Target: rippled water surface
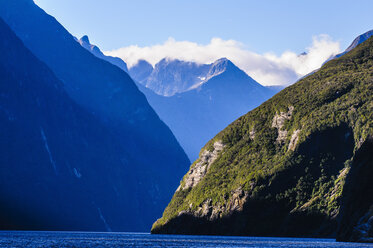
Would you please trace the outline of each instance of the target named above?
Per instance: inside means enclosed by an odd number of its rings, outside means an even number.
[[[279,247],[325,248],[332,247],[360,247],[373,247],[373,244],[339,243],[329,239],[306,239],[284,238],[267,238],[245,237],[199,236],[163,235],[154,235],[139,233],[91,233],[69,232],[0,232],[0,247],[79,247],[170,247],[256,247],[260,248]]]

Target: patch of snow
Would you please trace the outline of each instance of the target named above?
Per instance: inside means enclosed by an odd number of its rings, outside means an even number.
[[[189,88],[188,87],[187,91],[192,90],[197,88],[206,82],[204,81],[202,81],[198,83],[193,85]]]

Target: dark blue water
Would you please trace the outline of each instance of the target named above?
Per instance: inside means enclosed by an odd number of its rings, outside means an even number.
[[[279,247],[325,248],[333,247],[373,247],[373,244],[339,243],[329,239],[307,239],[285,238],[268,238],[246,237],[203,236],[162,235],[155,235],[136,233],[90,233],[68,232],[0,232],[0,247],[55,247],[115,247],[207,247],[256,247],[260,248]]]

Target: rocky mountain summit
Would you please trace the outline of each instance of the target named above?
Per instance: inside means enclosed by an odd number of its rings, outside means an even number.
[[[175,59],[165,58],[156,64],[154,68],[150,74],[145,78],[139,81],[138,82],[158,94],[164,96],[172,96],[177,93],[181,93],[189,90],[199,85],[205,81],[211,65],[199,64],[192,62],[183,61]],[[137,77],[135,73],[134,75],[130,74],[135,78]]]
[[[145,60],[141,60],[129,69],[130,76],[136,81],[139,88],[146,96],[148,101],[160,117],[170,128],[191,160],[195,160],[198,156],[199,150],[210,139],[226,126],[240,116],[257,106],[280,90],[280,88],[274,89],[262,86],[226,58],[222,58],[210,64],[201,64],[165,58],[156,64],[155,68]],[[104,57],[107,62],[112,62]]]
[[[214,77],[228,70],[234,70],[238,69],[233,63],[226,58],[221,58],[210,64],[199,64],[194,62],[178,60],[179,59],[164,58],[156,64],[152,71],[149,63],[143,60],[140,61],[130,69],[130,75],[139,83],[159,95],[170,97],[176,94],[186,92],[197,88]]]
[[[161,119],[165,121],[171,129],[191,160],[195,160],[198,156],[200,148],[202,147],[221,130],[240,116],[246,113],[275,94],[275,91],[262,86],[226,58],[222,58],[209,65],[194,65],[200,72],[204,69],[204,74],[197,81],[192,81],[184,87],[186,91],[172,95],[167,97],[156,94],[150,89],[141,84],[138,84],[139,88],[146,96],[149,102],[159,115]],[[185,62],[177,61],[176,64],[192,66],[190,62]],[[171,70],[170,75],[173,75]]]

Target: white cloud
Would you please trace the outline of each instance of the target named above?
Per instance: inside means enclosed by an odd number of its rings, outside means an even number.
[[[116,50],[105,52],[108,55],[119,57],[126,61],[129,67],[133,65],[140,59],[144,59],[154,65],[162,59],[166,57],[200,63],[211,63],[220,58],[225,57],[229,59],[248,74],[260,83],[264,85],[284,85],[293,83],[299,78],[307,74],[320,67],[325,60],[334,55],[340,52],[340,43],[332,40],[328,35],[319,35],[314,37],[310,47],[305,48],[306,55],[299,55],[291,51],[287,51],[278,56],[272,53],[260,54],[247,50],[242,43],[234,40],[223,40],[219,38],[213,38],[209,44],[205,45],[187,41],[177,41],[170,37],[165,43],[146,47],[140,47],[136,45],[121,48]]]

